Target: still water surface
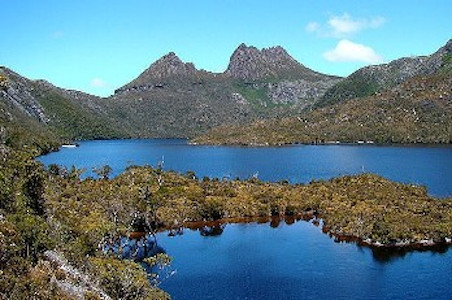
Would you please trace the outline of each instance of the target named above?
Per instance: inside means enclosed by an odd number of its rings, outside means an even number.
[[[300,221],[289,226],[283,222],[275,229],[266,224],[237,224],[227,225],[220,236],[201,236],[199,232],[186,229],[183,235],[170,237],[165,233],[158,234],[158,242],[174,260],[173,267],[175,274],[164,281],[161,287],[170,293],[174,299],[451,299],[452,291],[452,251],[439,252],[375,253],[369,248],[359,246],[353,243],[336,243],[319,229],[307,221]]]
[[[372,172],[396,181],[427,186],[430,194],[441,197],[452,196],[452,147],[422,147],[338,145],[324,146],[298,145],[279,147],[257,147],[195,146],[187,144],[186,140],[170,139],[153,139],[149,140],[124,140],[90,141],[81,142],[79,148],[64,148],[59,151],[39,158],[44,164],[55,163],[69,167],[74,166],[87,169],[85,176],[93,176],[92,168],[111,165],[114,175],[121,173],[129,164],[143,165],[148,164],[154,166],[163,158],[165,170],[175,170],[181,172],[194,171],[198,177],[237,178],[245,179],[257,174],[259,179],[267,181],[287,180],[292,183],[307,183],[314,179],[327,179],[343,175],[365,172]]]
[[[452,299],[452,251],[432,252],[434,251],[383,254],[354,244],[336,243],[312,224],[301,221],[289,226],[283,222],[275,229],[266,224],[236,224],[226,226],[222,234],[214,237],[201,236],[199,232],[186,229],[183,235],[170,237],[165,233],[158,234],[158,242],[174,260],[173,267],[176,273],[164,281],[161,287],[170,293],[174,299]],[[205,176],[223,178],[248,178],[255,174],[262,180],[274,181],[288,180],[292,183],[306,183],[314,179],[326,179],[342,175],[373,172],[396,181],[426,185],[431,194],[442,197],[452,196],[452,147],[446,147],[320,146],[308,146],[298,145],[282,147],[257,148],[212,146],[190,146],[183,140],[116,140],[81,142],[78,148],[62,150],[39,158],[45,165],[53,163],[87,169],[85,176],[93,176],[90,169],[109,164],[116,176],[129,165],[155,165],[164,158],[164,169],[182,172],[193,170],[200,177]]]

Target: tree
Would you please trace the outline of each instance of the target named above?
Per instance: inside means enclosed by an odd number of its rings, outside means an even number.
[[[111,172],[112,172],[112,168],[108,165],[105,165],[105,166],[98,168],[93,168],[93,172],[100,178],[98,179],[107,180],[108,180]]]

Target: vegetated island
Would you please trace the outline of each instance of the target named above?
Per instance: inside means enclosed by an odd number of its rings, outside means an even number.
[[[205,178],[199,181],[191,171],[185,174],[164,171],[150,167],[129,167],[124,173],[113,179],[88,179],[81,181],[77,178],[66,178],[59,173],[60,169],[53,167],[46,194],[46,203],[57,221],[61,216],[67,217],[67,211],[74,211],[70,218],[74,225],[87,219],[93,220],[90,226],[100,223],[101,228],[95,240],[100,240],[107,235],[115,234],[109,228],[126,234],[137,218],[142,219],[149,228],[174,228],[181,227],[190,222],[209,221],[232,218],[252,217],[291,216],[311,214],[323,220],[325,230],[339,236],[355,237],[372,246],[393,246],[430,245],[438,243],[451,243],[452,233],[452,199],[437,199],[430,197],[424,187],[395,183],[374,174],[365,174],[336,178],[326,181],[314,181],[306,185],[297,184],[261,182],[257,179],[231,181]]]
[[[218,144],[262,146],[292,144],[298,143],[307,144],[371,143],[380,144],[411,144],[415,143],[428,144],[450,144],[452,140],[452,76],[448,74],[440,74],[413,78],[383,92],[378,92],[372,96],[361,98],[357,98],[304,113],[296,117],[263,120],[254,122],[247,125],[231,125],[214,128],[204,135],[198,136],[190,141],[195,144]]]

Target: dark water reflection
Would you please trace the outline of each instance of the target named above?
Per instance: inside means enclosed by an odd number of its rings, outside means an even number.
[[[375,261],[382,263],[390,263],[398,259],[403,259],[405,256],[414,254],[416,253],[429,252],[433,254],[445,254],[450,248],[450,246],[444,244],[429,247],[422,249],[395,248],[372,248],[372,254]]]
[[[183,235],[170,237],[166,232],[159,233],[157,237],[160,245],[164,246],[168,254],[173,257],[173,268],[177,271],[174,275],[164,281],[161,287],[171,293],[174,299],[351,299],[448,299],[452,293],[452,252],[444,248],[437,251],[412,251],[379,249],[375,250],[352,243],[337,243],[310,222],[289,220],[290,225],[284,220],[273,219],[271,223],[263,224],[252,223],[242,224],[230,224],[222,228],[221,235],[210,236],[202,235],[199,230],[185,230]]]
[[[81,142],[79,148],[65,148],[60,151],[38,158],[45,164],[55,163],[69,167],[74,166],[87,169],[85,176],[95,176],[91,171],[93,167],[100,167],[108,164],[113,168],[114,176],[120,173],[130,164],[143,165],[147,164],[155,166],[163,158],[164,168],[181,172],[194,171],[199,178],[205,176],[221,178],[249,178],[254,174],[259,174],[259,179],[267,181],[276,181],[287,180],[291,183],[307,183],[314,179],[327,179],[343,175],[365,172],[372,172],[396,181],[427,186],[431,194],[438,196],[452,196],[452,147],[432,147],[374,146],[340,145],[318,146],[297,145],[281,147],[253,148],[249,147],[197,146],[188,145],[185,140],[160,140],[121,140]]]

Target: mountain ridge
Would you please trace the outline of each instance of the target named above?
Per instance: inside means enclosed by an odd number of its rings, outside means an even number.
[[[114,95],[108,101],[112,114],[125,119],[136,119],[136,129],[133,134],[149,136],[184,137],[196,135],[216,126],[226,124],[241,124],[261,118],[280,116],[284,116],[300,110],[312,104],[330,87],[341,79],[337,77],[322,74],[308,69],[294,59],[280,46],[267,48],[260,50],[255,47],[240,44],[231,56],[228,68],[220,74],[196,69],[193,63],[183,61],[173,52],[166,54],[153,63],[135,79],[116,90]]]
[[[298,78],[303,76],[308,77],[314,77],[320,73],[313,71],[309,69],[289,55],[287,51],[283,47],[279,46],[264,48],[260,50],[253,46],[248,46],[244,43],[241,43],[233,53],[230,58],[230,61],[226,70],[223,74],[236,79],[249,80],[256,80],[268,78],[280,78],[289,79]]]
[[[136,78],[117,90],[115,94],[107,98],[102,98],[81,92],[59,88],[44,80],[30,80],[4,67],[0,68],[0,99],[15,107],[28,117],[33,118],[65,138],[74,139],[122,138],[133,137],[144,138],[167,137],[179,137],[188,138],[200,135],[217,126],[242,125],[249,124],[255,121],[296,116],[305,111],[327,105],[324,100],[329,91],[348,88],[350,82],[357,86],[356,77],[367,78],[358,74],[372,71],[373,76],[362,85],[384,83],[369,95],[378,93],[418,74],[435,74],[439,72],[450,74],[452,41],[450,40],[432,55],[412,58],[403,58],[378,66],[364,67],[345,79],[319,73],[308,68],[298,62],[283,48],[279,46],[261,49],[243,44],[239,45],[232,55],[227,69],[220,74],[197,69],[192,63],[182,61],[174,52],[170,52],[154,62]],[[390,74],[395,73],[395,78],[373,70],[390,68]],[[414,62],[424,61],[420,68],[413,68]],[[330,104],[348,100],[345,96]]]
[[[403,57],[384,64],[366,66],[357,70],[347,77],[340,83],[326,91],[326,92],[315,106],[322,107],[342,101],[360,97],[370,96],[375,93],[394,86],[416,76],[425,75],[430,75],[438,71],[446,63],[445,58],[452,53],[452,39],[449,39],[446,44],[433,53],[428,55],[409,57]]]

